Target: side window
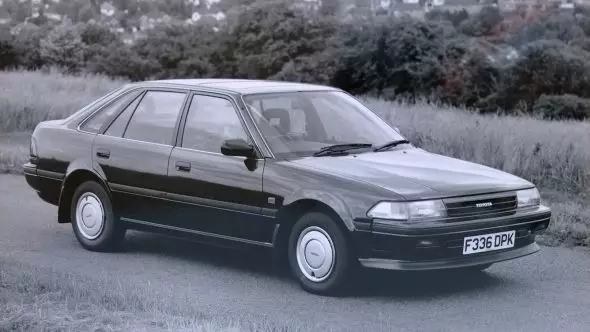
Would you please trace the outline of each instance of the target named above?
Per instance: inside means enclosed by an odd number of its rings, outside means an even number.
[[[117,99],[96,113],[81,126],[82,130],[93,133],[98,133],[104,124],[122,108],[134,98],[137,96],[137,92],[131,92]]]
[[[173,139],[175,126],[183,104],[186,94],[177,92],[149,91],[145,95],[139,104],[128,125],[124,135],[125,138],[154,143],[165,144],[171,144]]]
[[[248,138],[232,103],[228,100],[223,98],[199,95],[195,95],[191,101],[182,140],[182,147],[192,149],[219,153],[223,141],[227,139],[236,139],[240,138],[248,141]]]
[[[105,135],[117,137],[122,137],[128,124],[131,117],[134,111],[137,107],[141,99],[140,97],[137,97],[126,109],[121,112],[117,118],[116,118],[105,132]]]

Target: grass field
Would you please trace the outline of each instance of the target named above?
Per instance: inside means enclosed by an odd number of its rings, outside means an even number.
[[[494,167],[517,175],[532,181],[541,189],[547,202],[555,211],[555,218],[546,238],[546,243],[590,244],[590,207],[586,203],[590,195],[588,188],[590,184],[590,122],[549,122],[526,117],[489,116],[470,113],[464,110],[422,103],[411,105],[368,99],[367,103],[373,110],[395,126],[416,145],[432,152],[444,154]],[[19,172],[27,157],[30,132],[39,121],[65,117],[95,99],[125,83],[100,76],[70,77],[58,73],[24,72],[0,72],[0,171]]]
[[[76,275],[66,274],[50,269],[39,268],[0,260],[0,331],[201,331],[205,332],[228,331],[296,331],[302,328],[289,321],[289,327],[278,327],[254,317],[234,315],[230,317],[220,314],[213,317],[207,317],[193,308],[192,303],[199,299],[188,299],[182,303],[170,302],[167,297],[154,296],[154,290],[147,285],[124,285],[124,280],[117,284],[112,284],[112,279],[102,279],[98,276],[93,279]]]

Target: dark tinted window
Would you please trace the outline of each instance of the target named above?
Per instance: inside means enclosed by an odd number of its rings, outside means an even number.
[[[183,136],[182,147],[199,150],[220,153],[222,142],[226,139],[232,139],[241,138],[248,141],[248,139],[233,105],[229,100],[222,98],[196,95],[192,98]]]
[[[124,137],[126,138],[148,142],[163,144],[171,144],[172,142],[176,122],[186,96],[184,93],[155,91],[147,92],[139,104],[130,121],[125,132]]]
[[[132,101],[133,98],[137,96],[137,92],[132,92],[120,97],[116,100],[103,108],[95,114],[81,126],[82,130],[94,133],[98,133],[103,125],[109,120],[123,107],[128,103]]]
[[[118,137],[122,137],[129,121],[141,99],[142,98],[138,97],[124,110],[123,110],[115,120],[109,127],[105,132],[105,135]]]

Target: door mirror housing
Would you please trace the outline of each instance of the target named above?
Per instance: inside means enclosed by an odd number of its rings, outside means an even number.
[[[239,156],[249,158],[256,158],[256,153],[254,147],[243,139],[230,139],[223,141],[221,148],[222,154],[228,156]]]

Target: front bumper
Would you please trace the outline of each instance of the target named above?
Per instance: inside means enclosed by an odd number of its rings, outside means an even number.
[[[521,211],[511,216],[445,224],[422,225],[417,227],[396,226],[374,223],[369,231],[359,233],[359,261],[364,267],[395,270],[432,270],[484,265],[517,258],[532,254],[540,250],[539,246],[535,242],[535,235],[543,231],[549,226],[551,215],[550,209],[543,206],[529,211]],[[463,255],[463,238],[473,236],[515,230],[515,247],[467,255]]]

